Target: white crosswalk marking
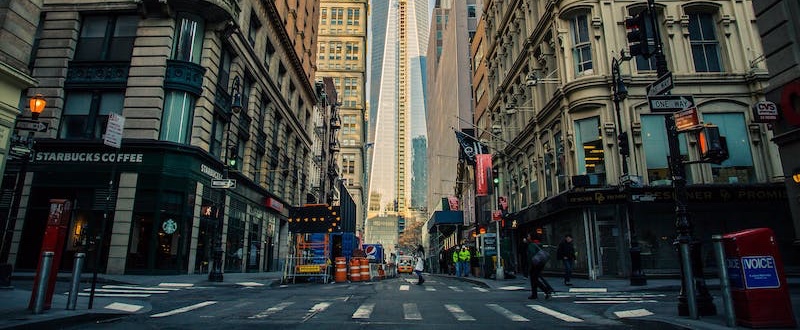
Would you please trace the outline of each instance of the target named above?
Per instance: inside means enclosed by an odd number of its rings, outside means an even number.
[[[122,311],[134,313],[142,309],[144,307],[139,305],[138,305],[115,302],[104,307],[105,309],[109,309]]]
[[[95,297],[109,297],[132,298],[144,298],[149,297],[154,294],[166,294],[174,291],[181,290],[181,288],[173,287],[152,286],[148,287],[144,286],[126,285],[104,285],[95,289]],[[91,295],[91,288],[84,288],[83,292],[79,292],[78,296],[86,297]],[[70,292],[64,292],[64,295],[68,295]]]
[[[162,287],[170,287],[177,288],[190,287],[194,286],[194,284],[184,283],[171,283],[165,282],[167,283],[160,283],[159,286]]]
[[[366,303],[364,304],[363,304],[353,313],[352,318],[355,319],[366,319],[370,318],[371,314],[374,309],[375,305],[375,303]]]
[[[429,291],[437,291],[436,288],[429,286],[428,286],[424,288],[426,289],[424,290]]]
[[[449,286],[447,287],[454,291],[458,292],[462,292],[464,291],[460,288],[453,286]]]
[[[420,313],[416,304],[412,303],[404,303],[403,306],[404,314],[404,318],[407,320],[422,320],[422,317]]]
[[[166,312],[161,313],[157,314],[151,315],[151,318],[157,318],[169,316],[186,312],[190,311],[217,303],[216,301],[207,301],[193,305],[180,308]]]
[[[453,304],[445,304],[446,309],[459,321],[475,321],[475,318],[467,314],[462,308],[457,305]]]
[[[95,292],[110,293],[132,293],[134,292],[140,294],[164,294],[170,292],[170,291],[147,290],[129,290],[113,289],[109,289],[97,288],[96,287]],[[87,288],[83,290],[86,292],[90,292],[92,288]]]
[[[504,316],[510,320],[516,322],[526,322],[530,320],[526,318],[514,313],[509,310],[502,307],[496,304],[486,304],[486,306],[498,313]]]
[[[583,320],[554,310],[548,308],[540,305],[527,305],[532,309],[537,311],[554,317],[567,322],[583,322]]]
[[[114,285],[103,285],[102,288],[107,289],[116,289],[139,290],[147,290],[170,291],[175,291],[180,290],[180,288],[170,287],[164,287],[160,286],[152,287],[134,286]]]
[[[410,285],[401,285],[399,289],[401,290],[399,291],[409,291],[410,289]]]
[[[619,318],[622,318],[641,317],[645,316],[654,315],[653,313],[646,309],[637,309],[633,310],[619,311],[613,313]]]
[[[307,313],[304,317],[303,320],[305,321],[315,316],[315,315],[324,311],[333,303],[330,302],[321,302],[316,304],[311,308],[309,309]]]
[[[258,314],[248,317],[251,319],[257,319],[269,317],[271,315],[280,311],[293,304],[295,303],[293,302],[281,302],[279,304],[269,308],[266,310]]]
[[[472,288],[480,292],[488,292],[489,290],[484,288],[478,287],[474,287]]]
[[[607,288],[570,288],[569,291],[571,293],[585,293],[589,292],[596,293],[605,293],[607,292]]]

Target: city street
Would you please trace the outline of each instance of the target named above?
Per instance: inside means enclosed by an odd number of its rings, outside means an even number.
[[[510,329],[533,328],[543,329],[568,328],[627,329],[647,327],[654,329],[680,329],[671,325],[634,319],[609,316],[609,309],[613,307],[615,311],[628,311],[628,316],[642,316],[648,306],[664,301],[674,302],[674,297],[663,293],[629,292],[606,292],[601,288],[572,289],[585,292],[558,292],[547,301],[541,293],[538,300],[527,300],[529,293],[525,287],[517,284],[492,288],[448,277],[428,276],[424,285],[417,286],[415,276],[403,275],[397,278],[373,282],[324,284],[302,283],[269,287],[254,283],[241,283],[225,287],[203,286],[181,287],[176,284],[171,288],[158,287],[140,288],[120,286],[110,286],[103,288],[121,294],[135,294],[136,290],[147,292],[159,292],[146,298],[152,306],[152,310],[131,316],[87,324],[73,324],[70,329],[231,329],[262,328],[321,329],[361,329],[366,328],[397,329]]]

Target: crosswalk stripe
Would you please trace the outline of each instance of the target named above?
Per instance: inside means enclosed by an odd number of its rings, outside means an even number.
[[[586,293],[590,292],[595,293],[604,293],[608,292],[606,288],[570,288],[569,291],[571,293]]]
[[[165,294],[171,292],[169,291],[145,290],[134,290],[112,289],[97,289],[96,287],[95,292],[112,293],[127,293],[150,294]],[[87,288],[82,291],[88,292],[92,291],[91,290],[91,288]]]
[[[375,303],[367,303],[363,304],[353,313],[352,318],[355,319],[365,319],[370,318],[372,312],[375,306]]]
[[[159,286],[153,287],[132,286],[114,285],[103,285],[102,288],[107,289],[117,289],[140,290],[148,290],[171,291],[175,291],[180,290],[180,288],[160,287]]]
[[[160,283],[159,286],[162,287],[171,287],[175,288],[190,287],[194,286],[194,284],[186,283],[172,283],[166,282],[164,283]]]
[[[422,320],[422,317],[420,313],[416,304],[412,303],[404,303],[403,306],[404,314],[404,318],[407,320]]]
[[[212,305],[218,303],[215,301],[207,301],[193,305],[180,308],[170,311],[157,314],[151,315],[151,318],[157,318],[169,316],[190,311],[207,306]]]
[[[410,289],[410,285],[401,285],[400,287],[400,291],[409,291]]]
[[[264,286],[264,284],[255,282],[241,282],[235,284],[247,287],[253,287]]]
[[[640,317],[646,316],[653,315],[655,314],[646,309],[636,309],[634,310],[618,311],[613,313],[619,318],[623,318]]]
[[[457,287],[453,286],[448,286],[448,288],[452,289],[454,291],[459,292],[463,292],[463,290]]]
[[[488,292],[489,290],[484,288],[478,287],[474,287],[472,288],[480,292]]]
[[[315,315],[324,311],[333,303],[330,302],[321,302],[316,304],[311,308],[310,308],[306,314],[303,319],[303,322],[315,316]]]
[[[586,301],[576,301],[573,303],[580,304],[613,304],[634,303],[655,303],[659,301],[655,300],[588,300]]]
[[[424,289],[427,291],[437,291],[436,288],[428,286]]]
[[[149,297],[152,295],[150,294],[138,294],[116,293],[95,293],[94,297],[109,297],[132,298],[144,298]],[[86,297],[90,296],[90,293],[83,292],[79,292],[77,296]],[[69,294],[67,291],[65,294]]]
[[[295,303],[293,302],[281,302],[279,304],[269,308],[266,310],[258,314],[248,317],[251,319],[256,319],[265,318],[277,312],[281,311],[287,307]]]
[[[530,320],[526,318],[514,313],[509,310],[502,307],[496,304],[486,304],[486,306],[498,313],[504,316],[512,321],[519,322],[526,322]]]
[[[567,322],[583,322],[583,320],[554,310],[548,308],[540,305],[527,305],[532,309],[537,311],[557,318]]]
[[[138,305],[115,302],[104,307],[105,309],[109,309],[122,311],[134,313],[140,310],[144,307],[139,305]]]
[[[457,305],[451,304],[445,304],[446,309],[459,321],[475,321],[475,318],[469,315],[461,308]]]

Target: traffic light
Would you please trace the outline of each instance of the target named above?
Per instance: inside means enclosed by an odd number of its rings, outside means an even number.
[[[228,163],[229,167],[234,168],[238,167],[237,166],[238,150],[238,146],[235,144],[231,146],[229,146],[228,153]]]
[[[493,167],[492,170],[491,174],[492,176],[492,181],[494,185],[498,185],[500,182],[499,170],[498,169]]]
[[[718,165],[729,158],[729,154],[725,137],[721,136],[719,130],[719,126],[707,124],[703,128],[699,133],[698,138],[698,142],[700,146],[701,156],[702,162],[706,162],[716,164]]]
[[[618,135],[618,143],[620,154],[624,156],[629,156],[630,154],[628,136],[627,132],[623,132]]]
[[[649,39],[652,39],[648,36],[654,31],[649,31],[648,27],[650,19],[650,14],[645,10],[630,18],[625,18],[625,24],[627,31],[627,40],[629,45],[630,55],[633,57],[640,55],[648,59],[651,56],[653,51],[650,45]]]

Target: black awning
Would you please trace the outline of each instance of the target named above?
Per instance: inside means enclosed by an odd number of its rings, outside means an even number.
[[[463,211],[435,211],[431,219],[428,223],[428,229],[429,233],[437,226],[444,225],[448,225],[452,226],[459,225],[463,225],[464,222]]]

